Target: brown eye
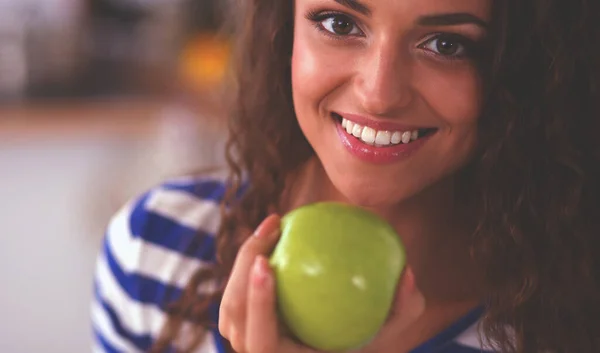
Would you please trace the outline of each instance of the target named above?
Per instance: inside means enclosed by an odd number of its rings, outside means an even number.
[[[441,57],[454,58],[458,58],[468,56],[471,45],[471,41],[470,40],[457,35],[444,34],[440,34],[429,39],[418,47],[427,50]]]
[[[460,49],[460,44],[448,39],[442,38],[436,40],[436,46],[437,52],[438,52],[443,55],[451,56],[456,54]]]
[[[321,22],[322,27],[329,32],[336,35],[344,36],[351,35],[360,34],[360,31],[356,25],[351,19],[346,16],[342,15],[332,15],[327,18]]]
[[[353,24],[342,16],[336,16],[332,18],[332,27],[336,34],[345,35],[347,35],[351,33],[353,28]]]

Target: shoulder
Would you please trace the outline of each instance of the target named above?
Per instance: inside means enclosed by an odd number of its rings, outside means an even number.
[[[123,249],[128,250],[123,261],[128,268],[137,267],[140,271],[145,262],[140,262],[139,256],[146,257],[153,270],[159,269],[161,263],[170,258],[176,257],[182,260],[195,262],[199,265],[214,261],[214,237],[220,224],[220,203],[225,195],[226,187],[224,179],[218,176],[211,175],[201,177],[176,179],[167,181],[127,203],[111,220],[106,236],[113,249]],[[136,258],[135,263],[130,263],[132,258]],[[157,275],[155,271],[150,272]]]
[[[428,353],[432,352],[445,353],[492,353],[496,352],[489,340],[485,336],[481,324],[481,318],[484,311],[484,307],[477,307],[464,315],[448,327],[412,351],[410,353]]]
[[[481,322],[477,321],[455,337],[444,352],[445,353],[494,353],[496,350],[491,343],[485,336],[481,328]]]
[[[149,245],[173,251],[181,255],[191,258],[206,261],[213,261],[214,244],[213,240],[220,223],[220,203],[225,195],[226,187],[225,183],[222,179],[213,177],[201,177],[168,181],[155,188],[150,190],[124,207],[115,217],[111,223],[111,228],[117,233],[128,230],[132,238]]]
[[[96,267],[93,321],[98,345],[110,337],[113,345],[124,344],[118,351],[146,351],[166,320],[167,305],[179,298],[191,277],[199,270],[211,264],[215,257],[215,243],[214,238],[220,224],[220,204],[226,193],[225,175],[221,172],[202,176],[169,180],[151,189],[127,203],[111,220],[106,232]],[[212,339],[214,348],[207,352],[219,352],[216,332]],[[210,290],[210,284],[203,290]]]

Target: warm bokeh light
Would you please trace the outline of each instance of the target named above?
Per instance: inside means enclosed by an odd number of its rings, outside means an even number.
[[[180,72],[184,81],[194,87],[203,88],[214,86],[222,82],[222,80],[227,70],[227,66],[231,49],[231,43],[225,38],[209,33],[202,33],[188,43],[182,53],[180,64]]]

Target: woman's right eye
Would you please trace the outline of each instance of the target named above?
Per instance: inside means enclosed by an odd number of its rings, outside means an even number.
[[[322,13],[309,13],[307,17],[314,22],[319,30],[326,32],[326,34],[340,37],[345,36],[358,36],[362,35],[362,31],[355,22],[346,14],[330,12],[326,13],[320,12]]]
[[[336,15],[331,15],[320,23],[324,29],[333,34],[342,36],[351,35],[360,35],[361,32],[357,25],[349,18],[343,15],[338,14]]]

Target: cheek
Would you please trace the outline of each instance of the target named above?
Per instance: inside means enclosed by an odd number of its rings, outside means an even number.
[[[469,68],[465,67],[444,71],[422,68],[415,85],[423,98],[429,106],[450,130],[473,128],[477,122],[481,108],[481,83],[478,74],[474,68]]]
[[[313,52],[307,44],[299,35],[295,35],[291,66],[292,92],[296,117],[303,132],[311,144],[313,143],[311,131],[318,129],[316,125],[316,120],[311,118],[313,109],[318,109],[319,86],[315,84],[316,80],[320,72],[318,55]]]
[[[312,109],[318,108],[319,104],[333,91],[342,79],[344,69],[344,65],[339,65],[338,58],[334,50],[321,42],[318,38],[319,33],[310,33],[316,30],[302,26],[296,29],[291,65],[292,85],[294,99],[298,108],[305,109],[309,107]]]
[[[294,37],[294,41],[291,64],[292,81],[294,90],[295,91],[303,86],[304,81],[311,82],[307,78],[315,76],[319,72],[318,63],[318,58],[312,50],[306,40],[302,39],[304,37],[296,32]]]
[[[303,106],[307,103],[305,101],[315,95],[314,89],[319,87],[313,87],[315,80],[319,73],[318,57],[310,49],[303,40],[296,38],[299,36],[296,36],[292,57],[291,65],[292,85],[292,90],[296,106]]]
[[[439,137],[435,146],[436,151],[429,159],[437,161],[431,165],[436,165],[438,175],[448,174],[453,172],[462,166],[472,158],[478,142],[477,125],[481,110],[481,80],[475,68],[463,67],[444,70],[436,68],[421,69],[419,77],[415,84],[422,98],[432,112],[439,120],[442,128],[439,132]]]

